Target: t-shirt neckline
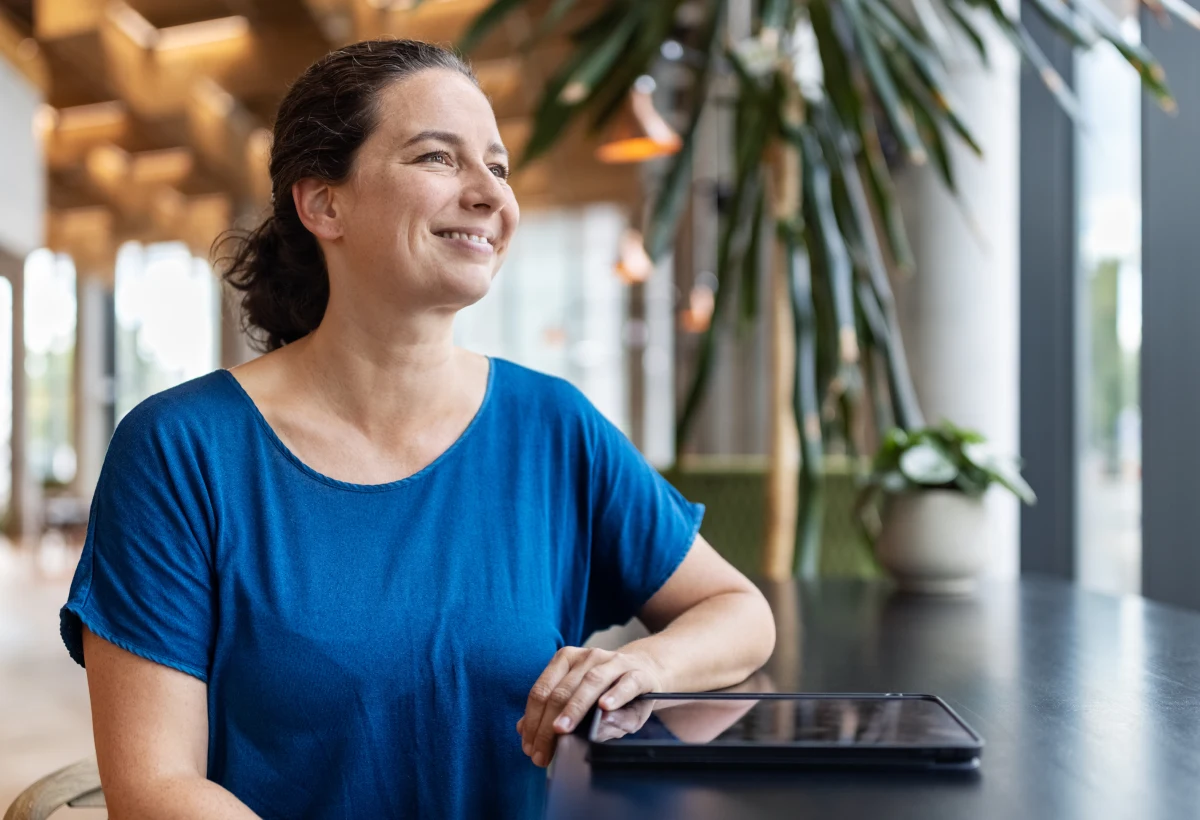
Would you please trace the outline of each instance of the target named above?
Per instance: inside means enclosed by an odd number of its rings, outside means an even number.
[[[251,414],[268,439],[287,461],[307,476],[332,487],[358,492],[380,492],[399,488],[428,475],[460,448],[479,424],[481,418],[491,403],[496,369],[496,360],[490,356],[485,356],[488,363],[488,374],[483,400],[471,420],[455,441],[426,466],[411,475],[388,482],[377,484],[361,484],[339,480],[318,471],[304,462],[282,441],[238,379],[227,369],[217,370],[231,383],[238,394],[249,407]]]

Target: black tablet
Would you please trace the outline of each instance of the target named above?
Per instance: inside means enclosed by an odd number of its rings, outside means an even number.
[[[976,770],[984,741],[941,698],[923,694],[763,694],[743,693],[648,694],[613,712],[595,710],[589,729],[589,756],[593,765],[645,766],[654,765],[923,768],[945,770]]]

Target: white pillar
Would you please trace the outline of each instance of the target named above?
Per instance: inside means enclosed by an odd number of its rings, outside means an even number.
[[[77,279],[77,310],[74,382],[74,420],[76,472],[72,490],[80,500],[89,503],[96,485],[112,431],[108,429],[108,408],[112,402],[113,382],[106,372],[107,333],[110,320],[105,315],[110,305],[108,285],[95,276],[79,275]]]
[[[986,154],[981,161],[949,134],[961,206],[929,168],[905,172],[900,182],[902,204],[917,263],[915,275],[896,285],[898,309],[919,400],[930,424],[944,418],[982,432],[1002,451],[1015,453],[1018,446],[1019,398],[1019,327],[1018,304],[1019,61],[1010,43],[995,35],[989,41],[990,70],[983,67],[974,52],[964,48],[949,67],[951,98]],[[990,559],[985,576],[1014,578],[1018,570],[1018,505],[1010,493],[996,490],[988,494],[989,525],[979,533]],[[980,20],[981,30],[994,31],[987,20]],[[1016,2],[1004,3],[1015,16]]]
[[[46,201],[46,182],[45,165],[33,125],[35,114],[42,101],[40,92],[6,61],[0,57],[0,110],[4,111],[0,124],[0,190],[0,273],[12,282],[12,423],[11,460],[12,478],[8,525],[9,534],[16,538],[29,537],[40,533],[41,487],[28,473],[27,423],[24,330],[24,260],[29,253],[43,244]]]
[[[7,533],[13,540],[24,541],[35,537],[41,533],[42,504],[41,484],[29,473],[28,448],[29,431],[27,401],[28,393],[25,366],[25,278],[22,260],[0,252],[0,263],[4,268],[3,275],[10,280],[12,287],[12,359],[11,488]]]

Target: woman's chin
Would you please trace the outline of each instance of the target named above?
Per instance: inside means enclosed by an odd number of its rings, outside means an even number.
[[[472,305],[484,298],[490,290],[494,274],[492,270],[483,266],[477,266],[472,269],[449,272],[443,280],[445,284],[449,301],[463,308]]]

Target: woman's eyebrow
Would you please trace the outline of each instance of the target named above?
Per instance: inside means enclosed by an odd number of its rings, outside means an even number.
[[[452,132],[433,130],[424,130],[413,136],[404,143],[402,148],[406,148],[414,144],[424,141],[439,141],[460,149],[464,144],[464,140],[458,135]],[[487,149],[488,153],[501,155],[506,158],[508,157],[508,150],[500,142],[492,142]]]

